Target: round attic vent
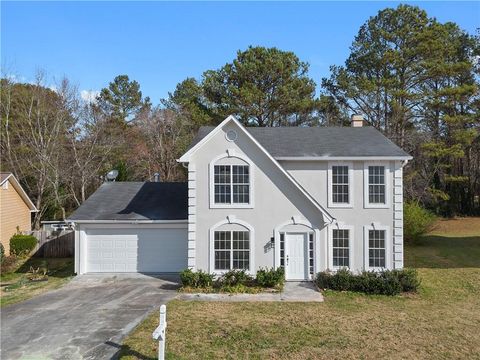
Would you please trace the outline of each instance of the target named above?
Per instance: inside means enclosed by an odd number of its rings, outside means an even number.
[[[226,139],[229,141],[234,141],[236,140],[238,136],[236,131],[234,130],[228,130],[226,133]]]

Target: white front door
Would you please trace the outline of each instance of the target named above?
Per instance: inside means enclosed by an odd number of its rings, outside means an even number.
[[[308,280],[308,247],[307,234],[303,233],[287,233],[286,236],[285,262],[286,268],[286,280]]]

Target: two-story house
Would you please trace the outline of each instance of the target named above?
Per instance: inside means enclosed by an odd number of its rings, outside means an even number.
[[[202,127],[188,150],[178,161],[188,169],[188,183],[105,183],[69,219],[76,224],[76,269],[78,273],[95,272],[177,272],[187,267],[220,274],[231,269],[245,269],[252,273],[261,267],[284,267],[287,280],[309,280],[318,271],[347,267],[353,271],[403,268],[403,205],[402,168],[411,157],[371,126],[365,126],[362,117],[353,116],[351,127],[286,127],[268,128],[244,127],[231,115],[216,127]]]

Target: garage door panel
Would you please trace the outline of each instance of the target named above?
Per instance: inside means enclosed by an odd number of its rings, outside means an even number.
[[[144,229],[140,228],[111,228],[107,229],[91,229],[86,231],[87,251],[87,272],[144,272],[148,273],[171,272],[178,272],[187,267],[187,229],[157,228]]]

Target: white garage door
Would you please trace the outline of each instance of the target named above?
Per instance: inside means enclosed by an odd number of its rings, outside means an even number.
[[[141,272],[148,273],[177,272],[187,268],[187,229],[169,228],[110,228],[106,229],[87,229],[86,234],[87,272]]]

